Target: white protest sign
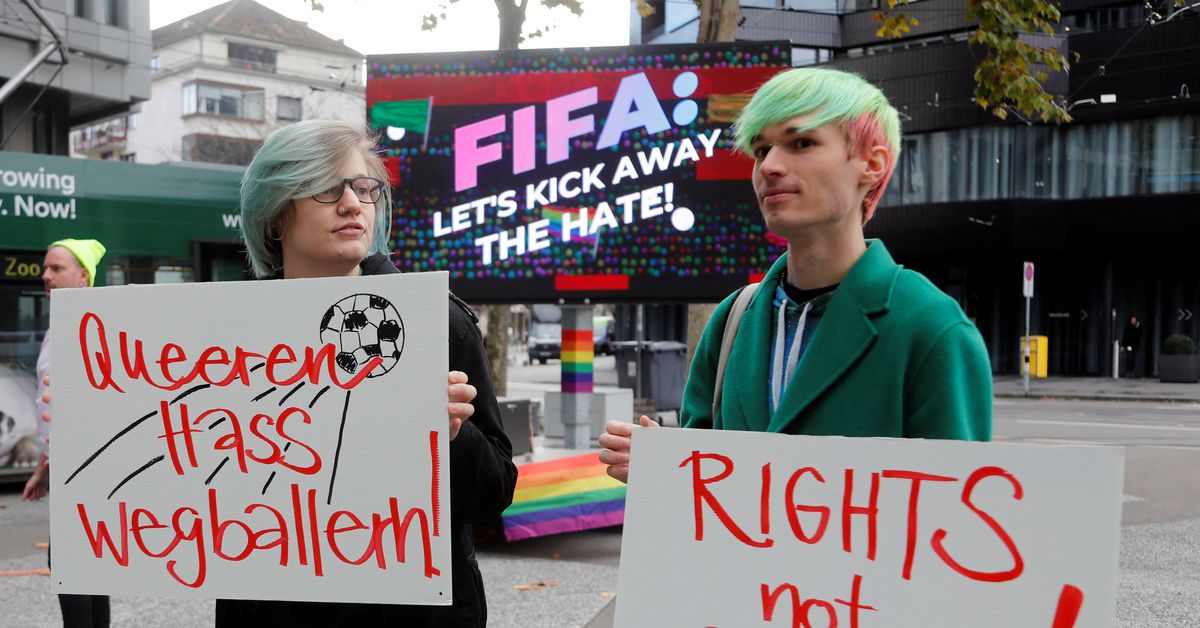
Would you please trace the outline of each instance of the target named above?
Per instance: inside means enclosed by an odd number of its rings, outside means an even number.
[[[728,431],[638,428],[634,434],[621,557],[616,625],[739,628],[754,626],[897,628],[940,626],[1051,628],[1112,626],[1114,620],[1119,544],[1123,451],[1113,448],[977,443],[949,441],[796,436]]]
[[[447,391],[447,273],[426,273],[364,277],[55,290],[51,321],[53,398],[51,519],[54,591],[184,597],[403,603],[437,605],[451,604]]]

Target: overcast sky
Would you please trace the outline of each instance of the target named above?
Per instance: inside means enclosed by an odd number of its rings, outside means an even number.
[[[433,32],[420,31],[421,15],[438,12],[438,6],[447,0],[323,0],[324,12],[311,11],[308,0],[256,0],[261,4],[294,19],[307,22],[310,27],[333,39],[343,39],[347,45],[364,54],[374,54],[494,49],[499,35],[494,0],[460,0],[447,10],[447,19]],[[533,39],[523,47],[568,47],[622,45],[628,44],[629,20],[629,0],[583,0],[584,15],[578,18],[562,7],[547,11],[537,0],[531,0],[527,28],[551,23],[554,27],[543,37]],[[158,28],[221,3],[221,0],[150,0],[150,27]]]

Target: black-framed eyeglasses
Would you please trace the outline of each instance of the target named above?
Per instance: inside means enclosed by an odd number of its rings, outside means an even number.
[[[358,177],[342,179],[330,188],[313,195],[313,199],[321,203],[336,203],[341,199],[347,184],[352,189],[359,201],[363,203],[374,204],[380,200],[385,182],[369,177]]]

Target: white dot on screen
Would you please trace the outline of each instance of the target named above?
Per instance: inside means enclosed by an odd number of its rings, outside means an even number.
[[[671,213],[671,223],[678,231],[689,231],[694,225],[694,215],[692,211],[685,207],[677,207]]]

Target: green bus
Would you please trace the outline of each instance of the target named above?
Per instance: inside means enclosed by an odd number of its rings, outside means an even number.
[[[97,286],[249,279],[239,237],[238,190],[243,169],[192,165],[149,165],[0,151],[0,359],[1,375],[33,379],[39,347],[50,317],[41,277],[46,245],[61,238],[95,238],[108,249],[95,278]],[[0,479],[25,474],[28,470],[0,469]],[[0,398],[0,423],[4,422],[5,401]]]

